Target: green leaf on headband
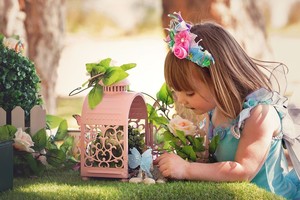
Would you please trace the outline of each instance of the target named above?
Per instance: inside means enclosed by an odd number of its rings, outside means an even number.
[[[209,59],[207,58],[202,62],[202,66],[207,67],[209,67],[211,63]]]
[[[172,29],[169,34],[171,40],[174,41],[174,39],[175,33]]]

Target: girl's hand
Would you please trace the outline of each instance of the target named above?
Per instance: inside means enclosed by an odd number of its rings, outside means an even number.
[[[154,161],[154,164],[157,165],[160,171],[164,177],[175,179],[186,179],[187,167],[189,166],[189,162],[186,161],[177,155],[172,153],[165,153],[160,156]]]

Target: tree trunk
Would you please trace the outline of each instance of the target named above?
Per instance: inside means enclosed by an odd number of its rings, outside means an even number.
[[[19,7],[18,0],[1,0],[0,3],[0,33],[4,34],[5,36],[18,35],[22,38],[26,37],[25,36],[24,26],[23,22],[25,17],[24,13],[20,12],[19,11]]]
[[[63,46],[64,25],[65,19],[64,13],[65,13],[65,0],[37,0],[33,1],[29,0],[23,1],[24,5],[23,9],[26,14],[25,23],[25,27],[28,44],[28,53],[29,57],[35,64],[37,72],[41,79],[42,91],[42,95],[48,113],[55,113],[56,103],[56,96],[55,89],[57,78],[57,70],[61,53]]]

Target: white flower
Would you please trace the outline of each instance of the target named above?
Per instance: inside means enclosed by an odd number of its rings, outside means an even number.
[[[47,166],[48,164],[46,156],[42,155],[40,155],[37,160],[39,160],[43,165]]]
[[[31,153],[35,152],[34,151],[31,147],[34,146],[34,142],[32,140],[31,136],[25,132],[23,132],[21,128],[18,128],[17,132],[15,133],[14,144],[13,143],[14,148],[15,148],[21,151],[25,151]]]
[[[167,125],[171,133],[175,136],[177,136],[176,131],[177,130],[183,131],[186,137],[187,136],[189,135],[194,136],[196,133],[196,126],[190,121],[186,119],[181,118],[178,114],[177,116],[170,120],[169,124]]]
[[[33,152],[32,155],[35,159],[40,161],[43,165],[47,166],[48,164],[46,154],[47,153],[45,149],[44,149],[39,152]]]

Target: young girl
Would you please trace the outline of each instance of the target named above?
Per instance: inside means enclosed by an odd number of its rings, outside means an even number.
[[[299,161],[293,150],[291,157],[296,169],[289,172],[283,148],[283,138],[289,148],[294,145],[299,145],[299,136],[292,136],[298,140],[291,142],[291,127],[286,107],[287,98],[272,90],[271,80],[260,70],[259,64],[248,56],[232,36],[219,25],[212,23],[205,23],[193,25],[186,23],[178,13],[174,13],[170,26],[169,35],[166,40],[171,50],[167,54],[165,62],[165,79],[168,86],[173,90],[177,101],[198,114],[207,114],[209,119],[208,138],[219,135],[220,139],[215,155],[218,162],[214,163],[191,163],[172,153],[164,153],[154,161],[165,178],[212,181],[220,182],[225,181],[249,181],[274,193],[290,199],[300,198],[300,182],[297,174],[300,175]]]

